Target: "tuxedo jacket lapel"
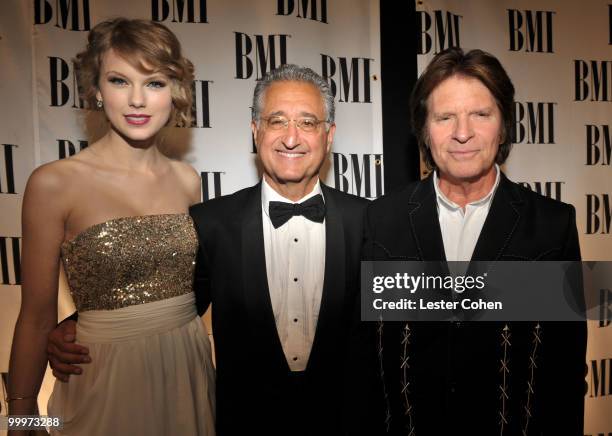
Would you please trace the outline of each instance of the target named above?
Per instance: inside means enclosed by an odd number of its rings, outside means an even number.
[[[522,202],[518,193],[515,188],[502,173],[501,175],[500,182],[491,204],[489,211],[476,245],[468,268],[467,275],[477,275],[483,273],[482,265],[477,266],[471,262],[485,261],[498,261],[505,251],[511,239],[518,224],[521,214]],[[465,320],[475,319],[483,312],[481,311],[462,312]]]
[[[261,203],[261,182],[254,187],[244,207],[241,238],[243,250],[242,261],[242,276],[244,292],[244,300],[250,315],[249,320],[256,325],[248,325],[244,327],[251,333],[248,335],[261,343],[262,359],[278,365],[281,370],[288,371],[288,366],[277,331],[269,290],[267,279]]]
[[[421,260],[428,261],[446,260],[438,215],[435,191],[433,185],[433,177],[431,174],[423,183],[419,183],[409,196],[408,201],[409,208],[408,213],[411,230],[414,236]]]
[[[500,259],[513,235],[520,219],[523,203],[519,193],[514,185],[513,185],[502,172],[500,175],[500,182],[494,197],[489,211],[476,245],[472,257],[472,261],[491,261]]]
[[[318,320],[315,335],[307,368],[311,370],[319,365],[321,359],[325,359],[325,352],[331,344],[337,343],[334,336],[340,329],[333,327],[341,321],[334,314],[342,313],[341,307],[344,302],[346,288],[345,279],[345,235],[342,217],[339,207],[330,193],[328,187],[321,184],[326,207],[325,224],[326,244],[324,281]]]

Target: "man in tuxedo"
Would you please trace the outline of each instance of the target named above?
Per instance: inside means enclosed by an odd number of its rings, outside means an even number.
[[[287,65],[271,72],[255,86],[251,126],[263,172],[261,183],[232,194],[193,206],[190,211],[196,227],[200,244],[196,268],[195,290],[199,313],[203,313],[212,301],[212,323],[216,354],[217,434],[221,436],[255,434],[278,435],[340,435],[350,433],[377,434],[361,420],[367,402],[364,398],[376,376],[374,348],[366,349],[359,347],[365,338],[359,322],[359,269],[363,230],[363,215],[367,201],[327,187],[319,179],[319,172],[330,151],[336,127],[334,121],[334,98],[327,83],[311,69]],[[79,361],[58,352],[67,346],[58,332],[53,334],[50,359],[55,372],[64,378],[75,369],[64,364]]]
[[[515,260],[533,261],[556,260],[581,260],[573,206],[541,196],[510,181],[499,168],[510,152],[514,88],[503,67],[495,57],[477,49],[466,53],[457,47],[438,53],[418,80],[411,97],[412,124],[425,161],[433,171],[428,177],[373,202],[366,212],[366,239],[363,256],[370,260],[420,260],[424,261]],[[469,434],[474,435],[581,435],[583,427],[584,364],[586,344],[586,324],[582,322],[553,323],[501,322],[411,322],[407,323],[385,323],[380,332],[384,386],[391,434],[403,435]]]
[[[319,172],[330,150],[335,132],[333,96],[327,83],[311,69],[287,65],[268,74],[254,89],[251,126],[263,172],[261,183],[230,195],[194,206],[191,211],[201,241],[196,288],[200,296],[211,295],[217,369],[217,421],[219,434],[345,435],[342,418],[351,388],[363,381],[350,376],[358,363],[347,360],[351,329],[358,321],[359,266],[363,227],[363,212],[368,201],[329,188],[319,180]]]

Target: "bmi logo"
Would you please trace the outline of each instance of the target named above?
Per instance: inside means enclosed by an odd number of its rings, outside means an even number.
[[[20,285],[21,283],[20,256],[21,244],[21,238],[19,237],[0,236],[0,256],[1,284],[6,285]]]
[[[63,159],[74,155],[88,146],[88,141],[84,140],[78,140],[78,144],[77,146],[71,141],[67,139],[58,139],[58,159]]]
[[[72,108],[85,108],[85,102],[79,97],[77,81],[73,64],[66,61],[59,57],[49,57],[49,78],[51,102],[50,106],[55,107],[63,106],[72,101]]]
[[[218,171],[216,172],[205,172],[200,172],[202,183],[203,202],[210,199],[219,197],[222,195],[221,182],[221,176],[227,173]]]
[[[582,60],[574,60],[575,80],[575,101],[583,101],[587,100],[594,101],[603,101],[608,102],[612,101],[612,61]]]
[[[513,134],[513,143],[538,144],[555,144],[555,130],[554,126],[555,114],[555,107],[558,103],[548,102],[515,102],[515,128]]]
[[[202,80],[194,80],[192,87],[192,109],[191,111],[192,119],[190,127],[199,128],[210,128],[210,111],[209,88],[212,81]]]
[[[287,34],[255,35],[251,36],[245,33],[238,32],[234,32],[235,36],[236,72],[236,79],[250,79],[255,71],[256,79],[261,80],[266,73],[282,65],[287,63],[287,38],[292,36]]]
[[[3,150],[4,164],[1,168],[3,173],[0,173],[0,194],[16,194],[15,187],[14,171],[13,148],[18,146],[11,144],[2,144]]]
[[[34,25],[46,24],[55,18],[55,27],[72,31],[89,31],[91,27],[89,4],[89,0],[34,0]]]
[[[610,125],[586,125],[586,165],[611,165],[612,143],[609,126]]]
[[[534,52],[545,53],[553,53],[553,15],[556,13],[552,11],[534,11],[528,10],[522,11],[514,9],[508,9],[509,37],[509,51],[516,51]]]
[[[162,22],[167,21],[171,18],[170,22],[177,23],[207,23],[207,7],[206,0],[151,0],[152,21]]]
[[[445,49],[451,47],[460,47],[460,24],[463,17],[452,13],[448,11],[434,10],[433,13],[422,11],[417,11],[416,23],[417,27],[417,54],[427,54],[433,50],[435,55]]]
[[[277,15],[282,16],[288,16],[294,14],[295,10],[297,18],[308,19],[327,24],[327,0],[278,0]]]
[[[322,65],[322,77],[328,81],[331,90],[334,96],[339,96],[339,102],[365,103],[371,103],[370,78],[370,63],[374,60],[367,58],[353,58],[341,57],[335,58],[321,53]]]
[[[333,152],[333,158],[334,186],[336,189],[366,198],[376,198],[383,195],[383,183],[382,154],[344,154]]]
[[[547,181],[545,182],[520,182],[521,185],[541,195],[561,201],[562,199],[562,188],[565,182],[561,181]]]
[[[595,194],[586,194],[587,205],[586,206],[586,234],[593,234],[597,233],[606,234],[610,234],[610,227],[612,219],[612,211],[610,201],[609,194],[603,194],[599,195]]]
[[[608,395],[612,395],[612,358],[603,359],[590,361],[589,370],[590,373],[589,378],[589,395],[591,398],[607,396]]]

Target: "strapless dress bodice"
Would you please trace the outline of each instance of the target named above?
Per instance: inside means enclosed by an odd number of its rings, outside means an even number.
[[[198,247],[197,237],[191,218],[188,214],[168,214],[117,218],[91,226],[61,246],[61,256],[73,300],[78,311],[99,310],[110,310],[162,300],[183,295],[192,291],[196,252]]]

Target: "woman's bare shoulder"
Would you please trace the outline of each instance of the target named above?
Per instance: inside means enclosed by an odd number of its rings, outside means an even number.
[[[188,192],[193,204],[200,202],[201,196],[201,179],[198,173],[190,164],[180,161],[173,160],[171,163],[175,172],[180,180],[186,191]]]
[[[93,168],[91,164],[81,158],[74,157],[62,159],[43,164],[36,168],[29,177],[26,187],[26,195],[59,195],[58,200],[68,197],[75,190],[79,190],[84,188],[91,176],[91,172]]]

